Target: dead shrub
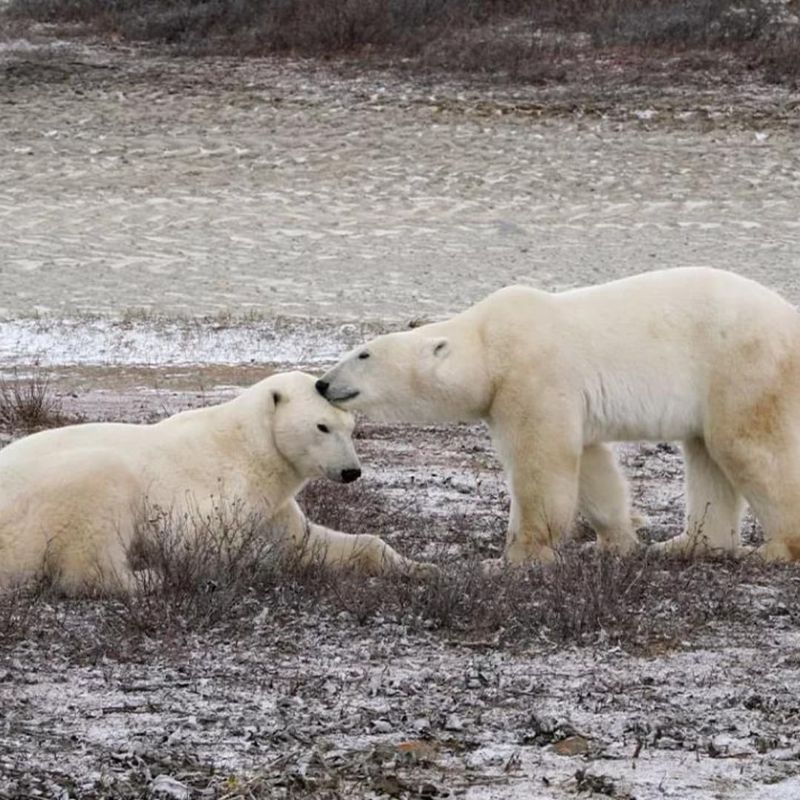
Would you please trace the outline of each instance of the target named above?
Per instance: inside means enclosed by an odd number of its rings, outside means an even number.
[[[565,545],[552,564],[505,570],[499,574],[485,574],[478,560],[442,554],[440,575],[424,581],[393,574],[369,578],[355,571],[324,569],[321,554],[286,552],[284,535],[239,503],[220,501],[211,512],[178,514],[145,507],[130,556],[139,590],[127,595],[79,601],[49,601],[45,604],[69,609],[64,629],[81,630],[82,647],[89,654],[130,652],[136,641],[170,640],[176,642],[204,632],[227,638],[251,636],[255,626],[261,635],[280,635],[287,625],[319,619],[321,625],[393,623],[408,631],[482,647],[508,647],[538,641],[555,646],[617,645],[629,651],[646,652],[684,642],[709,626],[769,618],[795,625],[800,618],[800,572],[792,565],[766,564],[756,558],[671,558],[646,549],[626,557],[586,550],[575,544]],[[390,535],[399,515],[398,506],[367,486],[340,497],[341,489],[322,483],[308,488],[304,500],[320,522],[347,530],[368,528],[377,535]],[[0,595],[0,640],[14,642],[27,635],[40,635],[55,612],[42,613],[41,590]],[[419,529],[420,518],[404,511],[403,524]]]
[[[0,645],[7,644],[26,638],[31,632],[39,612],[39,607],[43,597],[43,588],[40,582],[32,581],[27,583],[0,591]]]
[[[284,550],[281,533],[235,504],[222,504],[209,515],[175,515],[150,510],[144,520],[137,547],[131,554],[140,591],[112,601],[111,628],[158,638],[212,629],[249,631],[254,616],[271,625],[309,614],[339,618],[343,612],[358,625],[367,626],[375,620],[390,621],[420,632],[435,632],[457,641],[482,642],[494,647],[539,639],[555,645],[615,645],[633,651],[682,641],[711,624],[743,621],[754,614],[753,585],[784,587],[768,593],[767,606],[757,608],[758,613],[800,617],[800,582],[791,567],[765,564],[758,559],[715,559],[666,557],[647,550],[625,557],[591,551],[574,544],[566,545],[552,564],[485,574],[479,561],[443,556],[441,574],[425,582],[397,574],[369,578],[355,570],[323,568],[321,554],[292,554]],[[375,524],[369,530],[385,536],[387,520],[395,520],[378,493],[362,489],[345,503],[322,483],[306,495],[326,524],[347,529],[362,513]]]
[[[759,48],[754,43],[754,61],[764,69],[766,79],[773,83],[790,83],[796,89],[800,83],[800,24],[773,36]]]
[[[759,0],[745,0],[734,2],[730,0],[592,0],[581,4],[583,15],[579,18],[575,2],[571,15],[574,25],[591,36],[595,46],[636,45],[679,48],[712,47],[746,43],[758,38],[768,30],[772,18],[769,8]]]
[[[68,420],[63,413],[60,400],[52,391],[49,380],[44,374],[35,373],[29,378],[14,378],[10,380],[0,380],[0,427],[10,433],[30,433],[40,430],[65,424]]]
[[[126,629],[149,635],[159,632],[182,632],[207,629],[225,620],[232,620],[252,610],[256,597],[273,588],[287,559],[282,543],[281,533],[237,501],[225,502],[221,500],[208,514],[192,511],[182,514],[146,505],[139,515],[134,539],[128,555],[135,577],[134,592],[119,596],[116,623]]]
[[[794,574],[791,567],[767,565],[757,559],[685,559],[665,557],[646,551],[626,557],[586,551],[571,545],[560,552],[554,564],[521,569],[511,569],[499,575],[485,575],[477,561],[446,564],[439,578],[424,582],[410,581],[398,575],[368,580],[349,575],[330,581],[327,594],[332,611],[346,611],[358,624],[365,625],[373,619],[392,620],[413,629],[434,630],[458,640],[483,642],[494,646],[540,639],[557,645],[614,645],[637,651],[658,644],[678,642],[713,623],[742,621],[753,615],[751,588],[753,584],[782,584]],[[788,606],[800,608],[799,595]],[[788,604],[785,592],[780,603]]]
[[[467,74],[480,75],[494,79],[501,77],[517,82],[537,84],[549,81],[562,81],[568,73],[563,58],[570,56],[570,47],[564,42],[556,38],[543,38],[527,21],[522,25],[486,26],[472,29],[456,30],[446,36],[429,43],[422,48],[418,62],[428,68]]]
[[[179,45],[196,53],[224,52],[242,54],[261,54],[273,52],[294,52],[311,54],[347,52],[367,46],[395,46],[403,44],[412,48],[436,36],[456,18],[472,17],[475,4],[449,0],[330,0],[263,2],[256,0],[166,0],[157,4],[144,0],[120,0],[111,4],[100,0],[12,0],[11,14],[49,22],[78,22],[96,30],[116,33],[129,39],[155,41]]]

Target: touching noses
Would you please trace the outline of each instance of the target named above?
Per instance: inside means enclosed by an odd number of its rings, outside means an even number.
[[[325,397],[330,384],[322,379],[316,381],[315,387],[319,394]]]
[[[354,481],[358,479],[361,475],[361,468],[348,468],[342,470],[341,475],[343,483],[349,483]]]

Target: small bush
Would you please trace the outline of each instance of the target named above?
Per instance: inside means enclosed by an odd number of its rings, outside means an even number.
[[[8,644],[25,638],[29,633],[35,622],[44,593],[43,583],[39,581],[34,581],[0,591],[0,644]]]
[[[274,588],[286,557],[282,547],[281,532],[274,529],[259,516],[248,511],[238,502],[220,502],[209,514],[203,515],[196,511],[180,515],[159,508],[145,507],[140,516],[134,540],[128,555],[135,572],[135,591],[118,599],[120,615],[116,621],[122,628],[150,636],[158,631],[171,633],[206,629],[226,620],[231,621],[253,609],[254,598]]]
[[[308,518],[317,523],[336,530],[353,533],[372,533],[383,535],[402,529],[413,530],[421,524],[421,511],[419,497],[411,493],[404,501],[394,501],[385,494],[372,488],[367,480],[362,480],[346,485],[337,484],[326,480],[317,480],[307,485],[298,497],[298,501]]]
[[[555,643],[584,645],[609,642],[633,649],[682,639],[711,622],[742,619],[749,612],[748,585],[762,580],[773,569],[756,560],[695,560],[668,558],[646,551],[627,557],[588,552],[575,545],[566,546],[552,565],[510,570],[500,575],[485,575],[478,561],[452,560],[443,564],[440,577],[420,582],[396,574],[369,579],[356,571],[323,569],[320,558],[297,557],[283,548],[281,535],[254,516],[228,506],[203,519],[150,513],[134,558],[140,570],[140,591],[118,601],[117,628],[153,636],[182,634],[221,626],[228,629],[267,610],[276,619],[304,612],[338,615],[343,611],[361,626],[375,619],[392,620],[413,629],[441,631],[449,637],[511,642],[539,638]]]
[[[615,644],[633,650],[649,647],[656,643],[678,641],[710,623],[744,619],[749,612],[748,583],[763,578],[762,572],[771,570],[759,562],[688,560],[660,557],[646,551],[629,557],[587,552],[572,545],[561,552],[554,564],[514,570],[495,576],[484,575],[478,563],[456,563],[435,580],[425,584],[393,579],[375,583],[333,584],[335,605],[351,613],[363,625],[374,615],[440,631],[457,638],[509,643],[537,639],[569,645]]]
[[[775,35],[759,50],[754,59],[764,68],[766,80],[775,83],[791,83],[796,89],[800,83],[800,25]]]
[[[50,383],[47,377],[39,374],[35,374],[27,379],[0,380],[0,427],[11,433],[21,432],[28,433],[65,424],[67,420],[62,411],[61,402],[51,389]]]
[[[93,653],[128,651],[138,641],[158,639],[176,642],[203,631],[229,639],[304,619],[345,620],[344,624],[394,623],[409,631],[482,646],[502,647],[536,640],[566,646],[608,644],[645,652],[686,640],[710,624],[746,622],[760,615],[777,615],[793,623],[800,619],[800,595],[797,569],[790,565],[767,565],[756,558],[711,560],[665,557],[647,549],[627,557],[587,551],[574,544],[566,545],[551,565],[511,569],[499,574],[485,574],[479,561],[453,556],[441,558],[441,574],[424,582],[393,574],[369,578],[353,570],[325,570],[319,554],[288,551],[283,534],[237,503],[222,503],[210,513],[181,515],[145,508],[137,536],[129,555],[137,576],[138,590],[128,595],[78,601],[57,601],[41,583],[0,594],[0,642],[15,642],[27,635],[41,636],[66,607],[64,630],[91,630],[73,639]],[[363,488],[352,506],[326,494],[326,484],[306,495],[330,516],[327,523],[348,530],[361,513],[375,525],[369,532],[388,536],[398,517],[382,511],[392,506],[379,494]],[[92,615],[91,625],[75,621],[74,614]],[[403,523],[419,529],[419,518],[407,517]]]
[[[248,54],[275,52],[298,52],[308,54],[347,52],[367,46],[405,46],[414,48],[440,34],[454,20],[472,17],[480,3],[463,3],[458,0],[311,0],[275,0],[268,2],[253,0],[168,0],[156,3],[145,0],[120,0],[111,4],[100,0],[13,0],[10,13],[48,22],[77,22],[102,31],[113,31],[133,40],[153,40],[186,46],[197,52],[227,51]]]

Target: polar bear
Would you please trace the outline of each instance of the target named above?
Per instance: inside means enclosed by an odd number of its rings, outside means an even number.
[[[309,479],[321,476],[344,483],[357,479],[362,471],[351,439],[353,416],[330,405],[316,393],[313,376],[298,372],[274,375],[252,386],[236,398],[216,406],[183,412],[151,425],[104,423],[74,425],[30,435],[0,450],[0,586],[40,572],[45,561],[63,590],[74,595],[95,584],[105,590],[129,589],[137,585],[126,558],[135,533],[137,517],[145,505],[174,513],[206,516],[227,499],[273,523],[306,558],[318,553],[330,566],[353,564],[372,574],[387,570],[424,573],[433,567],[406,559],[374,535],[349,535],[308,522],[293,497]]]
[[[743,503],[746,499],[763,527],[766,542],[759,551],[768,559],[800,560],[800,318],[795,309],[773,291],[734,273],[707,268],[678,268],[642,274],[605,284],[552,294],[521,286],[503,288],[452,319],[376,338],[350,352],[317,382],[318,391],[342,409],[363,411],[374,417],[415,422],[484,421],[488,426],[509,481],[512,501],[504,559],[511,563],[552,560],[555,547],[579,508],[596,531],[600,548],[626,551],[638,544],[632,526],[628,488],[607,442],[625,440],[682,440],[685,457],[686,531],[666,545],[668,550],[737,549]]]

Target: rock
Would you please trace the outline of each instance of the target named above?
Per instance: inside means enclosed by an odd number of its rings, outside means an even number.
[[[583,754],[589,751],[590,747],[590,741],[579,735],[573,735],[552,744],[552,750],[560,755],[567,756],[573,756]]]
[[[191,790],[187,785],[168,775],[162,774],[156,777],[148,786],[148,794],[155,797],[168,797],[177,800],[188,800],[191,794]]]

